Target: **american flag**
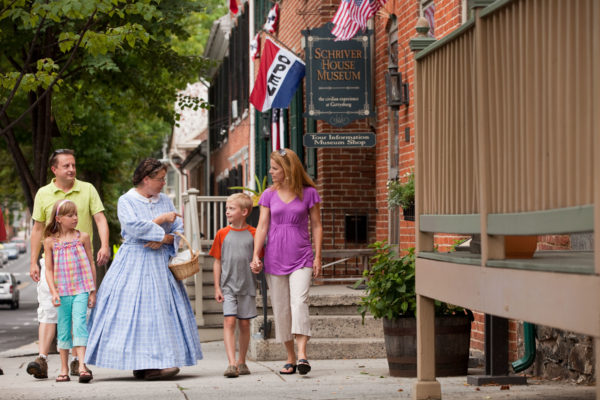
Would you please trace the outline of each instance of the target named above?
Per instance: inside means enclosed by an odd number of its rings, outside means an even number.
[[[373,16],[385,3],[388,0],[342,0],[336,13],[332,21],[335,26],[331,33],[336,37],[336,40],[348,40],[355,36],[359,29],[366,29],[367,20]]]
[[[271,132],[272,147],[272,151],[275,151],[285,147],[284,139],[285,137],[285,133],[282,109],[276,108],[272,109]]]
[[[435,17],[434,19],[435,11],[435,3],[431,3],[428,7],[424,9],[423,14],[424,16],[427,20],[429,22],[430,28],[428,35],[431,37],[435,37],[435,25],[434,27],[435,21]]]
[[[266,21],[262,29],[271,34],[273,33],[277,30],[279,14],[279,7],[277,3],[271,8],[271,9],[268,14],[267,17]]]

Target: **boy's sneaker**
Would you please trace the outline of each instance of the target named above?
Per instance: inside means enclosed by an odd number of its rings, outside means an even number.
[[[230,378],[238,377],[239,376],[239,372],[237,367],[234,365],[229,365],[224,373],[224,376]]]
[[[38,379],[44,379],[48,378],[47,371],[48,373],[48,368],[47,361],[43,358],[38,356],[35,360],[29,363],[26,369],[26,372],[31,375]]]
[[[78,359],[75,359],[71,361],[70,366],[70,375],[73,376],[79,376],[79,363]]]

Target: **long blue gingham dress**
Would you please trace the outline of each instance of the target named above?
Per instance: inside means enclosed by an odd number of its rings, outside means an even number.
[[[117,253],[99,288],[96,307],[92,311],[88,324],[89,335],[85,360],[88,364],[106,368],[121,369],[158,369],[194,365],[202,356],[196,321],[188,298],[183,283],[175,279],[168,267],[169,257],[174,255],[180,238],[176,235],[173,245],[164,245],[156,251],[143,246],[149,241],[161,241],[165,233],[181,232],[183,226],[181,218],[177,217],[174,223],[166,223],[160,226],[152,222],[158,215],[175,210],[172,202],[165,194],[149,199],[139,194],[134,188],[118,199],[118,216],[124,241]]]

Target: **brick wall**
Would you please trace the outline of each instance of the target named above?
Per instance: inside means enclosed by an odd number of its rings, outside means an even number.
[[[368,226],[367,243],[372,242],[375,231],[376,212],[374,206],[375,193],[374,182],[374,173],[375,153],[373,149],[319,149],[318,154],[318,175],[317,186],[323,201],[322,206],[324,241],[324,248],[342,248],[346,246],[344,235],[344,214],[350,214],[368,215]],[[366,244],[351,246],[352,247],[364,247]]]

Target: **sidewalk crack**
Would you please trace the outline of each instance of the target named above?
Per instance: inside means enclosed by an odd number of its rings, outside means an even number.
[[[287,382],[281,374],[279,374],[279,371],[276,371],[268,366],[260,362],[255,361],[253,362],[259,365],[260,365],[269,370],[278,377],[284,382]]]
[[[184,391],[188,389],[181,386],[178,384],[176,384],[176,385],[180,392],[183,396],[185,400],[189,400],[189,399],[186,393]]]

